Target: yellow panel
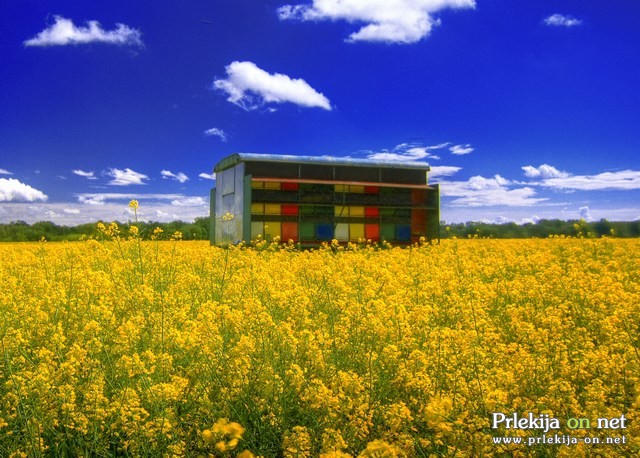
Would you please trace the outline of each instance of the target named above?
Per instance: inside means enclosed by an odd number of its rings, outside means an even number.
[[[264,182],[262,181],[257,181],[253,180],[252,179],[251,184],[252,189],[263,189],[264,187]]]
[[[340,241],[348,241],[349,239],[349,225],[345,223],[338,223],[335,227],[335,238]]]
[[[281,189],[281,185],[280,182],[270,182],[268,181],[264,183],[264,187],[265,189],[274,190],[279,190]]]
[[[365,215],[365,208],[362,206],[350,206],[349,216],[354,217],[364,217]]]
[[[252,203],[251,206],[251,214],[254,214],[259,215],[264,214],[264,204],[258,203]]]
[[[364,224],[356,223],[352,223],[354,224],[349,224],[349,233],[350,237],[349,237],[351,241],[356,241],[360,238],[365,238]]]
[[[336,184],[335,187],[335,192],[347,192],[348,190],[348,186],[343,184]]]
[[[281,205],[279,204],[265,204],[265,214],[268,215],[280,215],[281,211]]]
[[[258,238],[258,236],[263,237],[264,235],[264,223],[260,222],[251,222],[251,239],[253,240]]]
[[[264,227],[265,233],[265,238],[266,240],[270,240],[274,238],[275,237],[281,237],[281,223],[279,222],[267,222]]]
[[[340,217],[348,217],[349,215],[349,211],[348,207],[338,206],[336,206],[335,209],[335,216]]]
[[[349,187],[349,191],[352,193],[364,193],[364,185],[350,185]]]

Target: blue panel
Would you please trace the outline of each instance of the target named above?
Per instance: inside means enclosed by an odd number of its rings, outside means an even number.
[[[317,239],[324,240],[331,240],[333,237],[333,225],[331,224],[317,224],[316,229],[316,235]]]
[[[396,239],[399,241],[407,242],[411,240],[411,229],[410,225],[397,225],[396,230]]]

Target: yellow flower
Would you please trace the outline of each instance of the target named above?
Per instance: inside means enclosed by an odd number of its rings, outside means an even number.
[[[202,431],[202,435],[205,442],[209,443],[213,442],[214,438],[214,436],[213,432],[209,429],[206,429]]]

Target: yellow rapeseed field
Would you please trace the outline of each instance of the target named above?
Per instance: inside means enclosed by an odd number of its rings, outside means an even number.
[[[155,232],[155,241],[141,241],[137,228],[123,233],[114,225],[102,228],[102,238],[72,243],[21,243],[0,245],[0,456],[414,457],[429,456],[640,456],[640,241],[619,239],[445,240],[439,245],[378,249],[370,245],[341,247],[333,244],[311,252],[261,243],[253,247],[214,248],[206,242],[187,242]],[[511,418],[558,419],[560,426],[545,430],[542,420],[512,428],[495,413]],[[547,436],[574,443],[548,444]],[[523,444],[504,443],[503,438],[522,438]]]

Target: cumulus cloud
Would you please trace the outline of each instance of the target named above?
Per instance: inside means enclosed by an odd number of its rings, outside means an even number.
[[[43,192],[23,183],[16,179],[10,178],[8,179],[0,178],[0,202],[26,202],[45,201],[49,198]]]
[[[39,33],[33,38],[24,41],[24,46],[36,46],[43,47],[54,46],[75,45],[93,43],[105,43],[110,44],[136,46],[140,47],[144,44],[141,39],[141,32],[126,25],[118,23],[115,29],[111,30],[104,30],[99,22],[94,20],[87,22],[86,26],[77,26],[69,19],[59,16],[54,16],[54,24]]]
[[[461,170],[461,167],[453,166],[430,166],[429,177],[434,178],[450,176],[456,173]]]
[[[209,174],[205,173],[200,173],[199,176],[201,178],[209,180],[216,180],[216,174],[214,173]]]
[[[271,74],[261,69],[255,63],[234,61],[226,67],[227,78],[215,80],[213,84],[214,88],[224,92],[228,95],[227,100],[246,110],[252,110],[268,103],[291,103],[305,107],[318,107],[327,110],[332,110],[329,100],[322,94],[313,89],[304,79],[293,79],[286,75],[277,73]]]
[[[544,19],[544,23],[549,26],[571,27],[581,25],[582,21],[572,16],[568,15],[558,14],[556,13]]]
[[[152,193],[148,194],[132,193],[81,193],[75,195],[80,203],[92,205],[102,205],[106,202],[127,202],[133,199],[141,201],[169,201],[182,198],[185,196],[181,194],[156,194]]]
[[[215,136],[219,137],[222,142],[227,142],[227,136],[225,132],[221,129],[217,128],[214,128],[216,127],[205,130],[204,133],[207,136]]]
[[[541,178],[545,179],[550,178],[564,178],[570,175],[566,172],[560,171],[554,167],[547,164],[543,164],[538,167],[530,166],[523,166],[522,169],[527,177],[532,178]]]
[[[444,143],[432,146],[424,146],[412,143],[402,143],[393,148],[391,151],[385,150],[378,152],[370,152],[366,155],[368,159],[383,161],[416,161],[429,158],[434,159],[439,159],[439,157],[432,154],[431,151],[446,147],[450,143]]]
[[[480,176],[475,176],[470,178],[466,181],[440,182],[440,195],[448,197],[456,197],[448,204],[454,206],[466,206],[473,207],[496,206],[506,206],[517,207],[534,205],[549,199],[537,197],[535,189],[528,187],[509,189],[514,184],[500,175],[496,175],[492,178],[487,178]]]
[[[84,177],[90,180],[96,180],[97,178],[94,173],[93,171],[88,172],[78,169],[74,170],[72,170],[72,173],[79,176]]]
[[[592,220],[592,216],[590,210],[588,206],[583,206],[579,208],[580,214],[580,218],[581,218],[587,221],[591,221]]]
[[[489,206],[531,206],[547,200],[547,198],[535,198],[536,192],[531,188],[525,187],[516,189],[503,189],[481,190],[455,199],[449,204],[455,206],[468,206],[472,207]]]
[[[175,174],[170,171],[166,170],[162,170],[161,172],[161,176],[165,179],[172,179],[181,183],[183,183],[189,180],[188,176],[181,172]]]
[[[438,11],[449,8],[475,8],[475,0],[324,0],[313,0],[311,5],[284,5],[278,9],[279,19],[284,20],[317,21],[327,20],[334,21],[346,21],[350,23],[363,24],[361,28],[347,37],[347,42],[356,42],[361,41],[406,44],[418,42],[429,35],[433,27],[439,25],[440,21],[432,16]]]
[[[538,180],[527,183],[528,184],[564,190],[569,190],[573,191],[580,190],[588,191],[603,190],[631,190],[640,189],[640,171],[636,170],[626,170],[611,172],[607,172],[591,175],[575,175],[558,169],[548,164],[543,164],[538,167],[530,166],[524,166],[522,169],[526,177]]]
[[[455,145],[449,148],[450,152],[455,155],[464,155],[469,154],[474,151],[474,147],[473,149],[470,144],[466,144],[464,145]]]
[[[0,175],[12,175],[13,173],[5,169],[0,168]]]
[[[83,204],[88,205],[100,206],[105,204],[106,197],[105,197],[101,195],[92,195],[89,194],[85,195],[79,195],[78,197],[78,201]]]
[[[134,171],[128,168],[121,170],[116,168],[112,168],[105,172],[106,175],[114,178],[107,184],[117,186],[140,185],[147,184],[142,180],[149,180],[148,176]]]
[[[475,176],[470,178],[466,183],[467,189],[476,190],[500,189],[505,186],[510,184],[509,180],[504,178],[499,175],[496,175],[492,178],[487,178],[480,176]]]
[[[541,181],[539,185],[550,188],[576,190],[592,191],[597,190],[631,190],[640,189],[640,171],[636,170],[624,170],[613,172],[605,172],[593,175],[568,175],[561,177],[550,177]]]
[[[99,221],[125,221],[131,219],[128,204],[132,198],[139,199],[142,213],[138,212],[138,219],[147,221],[150,219],[168,222],[177,220],[186,221],[191,221],[199,217],[207,217],[209,213],[208,205],[202,206],[183,207],[171,205],[171,201],[180,198],[180,194],[157,195],[153,194],[123,194],[117,199],[103,198],[103,205],[84,205],[65,202],[41,203],[37,205],[21,202],[6,202],[0,203],[0,222],[6,222],[22,220],[30,224],[48,219],[55,218],[56,224],[73,225],[92,223]]]
[[[181,197],[181,198],[173,200],[170,205],[176,206],[191,207],[208,205],[207,200],[201,197]]]

